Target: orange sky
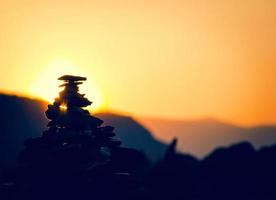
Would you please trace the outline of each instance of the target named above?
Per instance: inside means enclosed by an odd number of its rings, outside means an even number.
[[[49,1],[33,0],[1,0],[0,5],[0,90],[9,91],[48,98],[56,94],[56,77],[63,73],[71,73],[84,74],[89,78],[83,91],[95,102],[96,107],[103,107],[130,113],[139,116],[151,116],[183,119],[190,118],[213,117],[244,125],[253,125],[265,123],[276,123],[276,0],[231,0],[227,1],[217,0],[150,0],[128,1],[58,0]]]

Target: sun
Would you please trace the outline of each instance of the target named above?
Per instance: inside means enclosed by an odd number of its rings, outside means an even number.
[[[86,97],[93,102],[91,106],[88,107],[88,109],[97,112],[104,111],[107,107],[107,101],[99,87],[88,73],[84,73],[81,69],[77,67],[71,62],[67,60],[56,60],[44,66],[45,67],[35,79],[29,89],[30,95],[41,98],[50,102],[53,102],[56,97],[58,97],[59,91],[60,93],[61,88],[57,87],[62,83],[56,79],[63,75],[67,74],[71,75],[84,76],[88,78],[88,79],[84,84],[80,86],[80,93],[86,94]]]

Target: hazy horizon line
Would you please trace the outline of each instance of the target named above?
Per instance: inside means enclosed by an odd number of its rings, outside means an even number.
[[[143,120],[150,119],[148,120],[168,121],[181,123],[194,122],[210,121],[229,125],[243,128],[247,128],[270,127],[275,127],[276,123],[263,123],[249,124],[239,123],[217,117],[211,116],[205,115],[207,116],[193,117],[186,117],[180,118],[174,117],[170,117],[151,115],[141,115],[134,113],[129,112],[127,111],[119,110],[115,108],[108,108],[104,109],[96,110],[93,111],[93,105],[92,105],[90,106],[89,106],[87,110],[88,110],[94,114],[110,114],[123,116],[135,118],[136,120],[141,121],[138,119],[145,119]],[[51,103],[50,101],[34,95],[22,93],[17,91],[12,91],[0,89],[0,95],[14,96],[31,100],[40,101],[47,103]]]

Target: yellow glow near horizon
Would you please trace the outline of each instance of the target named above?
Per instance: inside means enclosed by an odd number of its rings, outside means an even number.
[[[81,92],[86,94],[89,99],[94,102],[91,108],[98,110],[106,107],[108,102],[108,109],[139,116],[152,116],[160,118],[189,119],[211,117],[237,124],[246,125],[276,124],[276,55],[276,0],[241,0],[221,1],[215,0],[195,1],[191,0],[131,1],[124,0],[114,1],[95,0],[91,1],[83,0],[58,1],[32,0],[27,1],[10,0],[0,2],[0,90],[18,94],[41,97],[51,102],[58,96],[60,82],[55,79],[67,73],[86,76],[88,80],[80,87]]]
[[[86,94],[86,97],[93,102],[91,107],[93,111],[100,111],[106,109],[107,105],[107,102],[101,92],[99,88],[96,84],[92,79],[92,77],[88,77],[81,71],[79,67],[76,67],[73,63],[68,60],[60,59],[61,60],[56,60],[46,65],[44,69],[39,73],[36,79],[34,79],[29,89],[29,93],[34,96],[39,97],[52,103],[57,96],[58,98],[59,92],[62,90],[58,86],[62,84],[62,81],[56,80],[61,76],[66,74],[71,75],[84,76],[89,79],[80,85],[80,94]],[[87,108],[90,109],[90,106]]]

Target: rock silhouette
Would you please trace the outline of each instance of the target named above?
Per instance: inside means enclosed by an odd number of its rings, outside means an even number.
[[[42,136],[37,138],[31,138],[25,142],[25,148],[21,153],[19,157],[19,173],[16,181],[22,182],[29,188],[20,195],[22,199],[55,199],[64,198],[68,199],[75,198],[85,198],[90,196],[91,188],[86,188],[86,184],[90,186],[94,185],[93,194],[93,198],[107,198],[115,195],[123,188],[131,187],[133,181],[125,181],[133,176],[138,169],[145,168],[148,162],[144,154],[134,149],[124,148],[120,147],[121,142],[115,138],[114,127],[108,126],[102,126],[103,121],[96,117],[90,115],[89,111],[83,108],[93,103],[79,93],[78,86],[87,78],[75,76],[66,75],[58,78],[66,83],[59,86],[64,88],[52,104],[48,106],[48,110],[45,112],[48,119],[47,130],[43,132]]]
[[[67,75],[59,78],[63,83],[64,88],[52,104],[47,107],[46,115],[49,120],[47,128],[40,137],[28,139],[25,143],[25,149],[19,154],[18,165],[15,169],[8,169],[0,171],[0,199],[15,200],[77,199],[84,200],[93,199],[97,200],[114,199],[122,200],[133,199],[167,199],[206,200],[269,200],[276,199],[275,185],[276,175],[276,145],[256,150],[250,143],[244,142],[225,148],[219,148],[203,159],[199,160],[191,155],[178,153],[176,149],[177,139],[173,140],[161,160],[154,164],[150,163],[144,154],[138,150],[121,147],[121,142],[115,138],[114,128],[110,126],[103,126],[103,121],[92,115],[84,108],[92,103],[84,95],[79,93],[78,86],[87,80],[83,77]]]
[[[50,157],[54,163],[60,161],[59,155],[62,159],[68,159],[67,161],[73,160],[72,157],[73,153],[76,158],[84,159],[103,162],[108,160],[111,149],[119,146],[121,142],[114,139],[115,133],[113,132],[114,128],[110,126],[101,126],[103,121],[95,117],[90,115],[89,111],[82,108],[92,104],[84,95],[79,93],[78,85],[82,84],[82,81],[87,79],[83,77],[64,75],[58,79],[66,82],[59,87],[64,87],[64,90],[60,92],[59,97],[55,99],[54,103],[48,106],[46,113],[47,118],[50,120],[47,126],[48,130],[44,131],[42,137],[27,140],[25,143],[26,149],[21,155],[21,162],[37,162],[37,160],[46,159],[42,162],[48,162]]]
[[[1,112],[0,117],[0,168],[7,167],[15,167],[18,153],[25,148],[24,143],[27,139],[40,137],[42,132],[45,130],[45,126],[48,122],[45,112],[49,103],[41,100],[27,98],[10,95],[0,94],[0,108]],[[143,127],[143,126],[132,117],[109,113],[95,114],[94,116],[104,121],[103,126],[111,126],[116,127],[116,137],[122,141],[121,147],[134,148],[138,150],[143,151],[150,160],[155,161],[161,159],[167,146],[153,137],[151,132]]]

